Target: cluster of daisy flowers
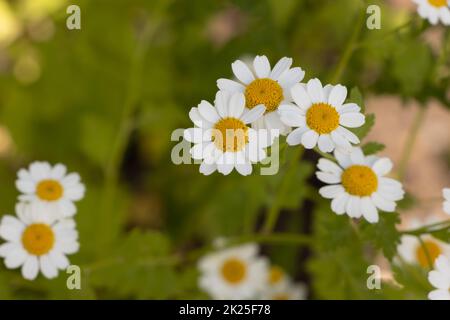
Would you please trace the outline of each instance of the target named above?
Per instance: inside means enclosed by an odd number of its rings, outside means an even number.
[[[195,145],[189,150],[194,159],[201,160],[200,172],[207,175],[217,171],[225,175],[231,173],[234,169],[242,175],[249,175],[252,171],[252,164],[262,161],[267,155],[266,149],[273,144],[275,137],[286,136],[286,143],[291,146],[301,145],[308,150],[316,148],[323,153],[334,153],[335,162],[324,158],[319,160],[317,178],[328,185],[320,189],[320,193],[323,197],[331,199],[331,209],[338,214],[346,214],[353,218],[364,218],[373,224],[379,221],[378,211],[391,212],[395,210],[397,201],[403,198],[404,192],[401,183],[387,176],[392,168],[392,162],[387,158],[379,158],[375,156],[365,156],[360,148],[356,146],[361,140],[348,128],[357,128],[364,125],[365,117],[358,104],[347,102],[347,87],[340,85],[322,84],[319,79],[311,79],[306,83],[302,83],[305,73],[300,67],[292,67],[292,58],[281,58],[272,69],[266,56],[256,56],[250,66],[239,60],[231,64],[236,80],[220,79],[216,82],[219,89],[213,105],[205,100],[190,110],[189,115],[194,124],[193,128],[185,129],[184,138]]]
[[[436,25],[440,22],[446,26],[450,26],[450,0],[413,0],[417,5],[417,10],[420,16],[425,19],[429,21],[432,25]]]
[[[19,170],[16,185],[21,194],[16,205],[16,216],[8,215],[3,216],[0,225],[0,236],[5,242],[0,247],[0,257],[4,258],[5,266],[9,269],[15,269],[21,267],[22,274],[25,279],[34,280],[40,272],[47,278],[51,279],[57,277],[58,271],[66,269],[69,265],[68,255],[76,253],[79,249],[78,234],[73,216],[78,212],[74,202],[81,200],[84,196],[85,188],[81,181],[80,176],[76,173],[67,173],[66,166],[59,164],[52,166],[46,162],[34,162],[26,169]]]
[[[251,299],[274,300],[302,300],[306,299],[306,287],[302,284],[295,284],[282,268],[270,264],[266,258],[258,256],[258,246],[254,244],[246,244],[219,250],[203,257],[199,262],[198,267],[200,272],[199,287],[210,295],[213,299],[222,300],[246,300]]]

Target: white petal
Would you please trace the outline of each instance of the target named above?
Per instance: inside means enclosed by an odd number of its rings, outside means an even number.
[[[347,139],[342,135],[340,134],[338,130],[335,130],[331,132],[331,137],[336,146],[346,150],[350,150],[351,149],[351,145]]]
[[[357,104],[353,103],[346,103],[348,104],[344,104],[338,107],[336,107],[336,109],[340,114],[349,113],[359,113],[361,109]]]
[[[19,191],[23,193],[34,193],[36,188],[36,183],[32,181],[28,180],[17,180],[16,182],[16,186]]]
[[[331,152],[334,150],[335,146],[330,136],[331,135],[325,134],[321,135],[320,134],[318,141],[318,145],[319,149],[323,152]]]
[[[387,212],[391,212],[395,211],[396,206],[395,202],[391,201],[388,200],[384,198],[376,192],[371,195],[371,198],[376,207],[383,211]]]
[[[342,168],[347,168],[352,165],[352,162],[350,157],[350,153],[341,149],[336,148],[334,152],[334,155],[337,160],[339,164]]]
[[[347,204],[349,200],[350,196],[345,192],[343,193],[342,193],[332,200],[331,205],[332,210],[337,214],[340,215],[344,214],[346,210]]]
[[[200,104],[198,106],[198,110],[201,116],[209,122],[214,123],[216,123],[220,118],[215,108],[208,102],[204,100],[202,100]]]
[[[332,173],[339,176],[342,174],[342,168],[340,167],[334,162],[330,160],[324,158],[320,158],[322,159],[319,159],[317,166],[321,171],[325,172]]]
[[[300,127],[305,126],[306,122],[306,118],[298,113],[295,114],[290,112],[285,112],[281,114],[280,115],[280,120],[286,125],[292,127]]]
[[[450,300],[450,293],[447,289],[443,290],[439,289],[438,290],[434,290],[432,291],[428,294],[428,298],[431,300]]]
[[[241,164],[238,164],[235,166],[237,171],[242,175],[245,176],[250,175],[252,172],[252,165],[249,163],[245,163]]]
[[[337,133],[338,133],[345,138],[345,139],[354,144],[359,144],[360,142],[359,138],[352,132],[349,130],[341,126],[340,126],[336,129]]]
[[[195,145],[190,149],[190,153],[193,159],[197,159],[198,160],[203,159],[204,144],[200,143]]]
[[[350,196],[346,207],[346,211],[349,216],[353,218],[357,218],[361,217],[362,214],[361,209],[361,200],[359,197],[355,196]]]
[[[0,226],[0,236],[4,239],[8,241],[15,242],[19,242],[21,238],[22,232],[24,228],[25,227],[17,228],[14,226],[2,223]]]
[[[215,163],[211,164],[208,164],[204,162],[202,162],[202,164],[200,166],[199,172],[205,175],[209,175],[213,173],[217,169],[217,165]]]
[[[372,167],[373,171],[379,175],[379,176],[383,176],[390,172],[393,166],[393,165],[392,161],[388,158],[381,158],[374,163]]]
[[[378,212],[370,197],[363,197],[361,200],[361,208],[362,214],[367,221],[371,223],[377,223],[379,219]]]
[[[271,70],[270,64],[268,59],[267,57],[263,55],[264,56],[256,56],[254,59],[253,63],[254,69],[258,78],[268,78],[270,74]]]
[[[301,142],[306,149],[311,149],[315,147],[317,143],[319,136],[320,135],[316,132],[312,130],[310,130],[303,134]]]
[[[299,145],[301,142],[303,134],[310,130],[306,127],[299,127],[292,131],[287,137],[287,141],[288,145],[292,146]]]
[[[340,119],[339,123],[344,126],[346,127],[355,128],[362,126],[365,122],[365,117],[363,114],[359,113],[343,113],[345,114],[340,114]]]
[[[316,177],[321,181],[328,184],[333,184],[342,182],[341,181],[341,176],[333,173],[322,172],[318,171],[317,173],[316,171]]]
[[[233,72],[237,79],[238,79],[245,84],[249,84],[251,82],[255,79],[253,74],[246,64],[239,60],[236,60],[236,61],[232,63],[232,68]]]
[[[311,100],[313,103],[324,102],[325,98],[324,97],[324,93],[322,85],[319,79],[312,79],[308,81],[307,86],[307,90]]]
[[[228,107],[229,101],[231,96],[229,92],[223,91],[218,91],[216,94],[215,101],[215,105],[219,114],[221,118],[226,118],[228,115]]]
[[[442,273],[435,270],[429,272],[428,277],[429,282],[436,288],[441,289],[448,290],[450,287],[450,277]]]
[[[304,110],[299,107],[293,104],[281,104],[278,108],[277,110],[280,115],[287,114],[297,114],[303,116],[305,115]]]
[[[329,199],[333,199],[340,195],[341,194],[345,193],[345,191],[342,185],[328,185],[330,186],[325,186],[319,189],[319,194],[323,197]]]
[[[329,95],[328,100],[329,104],[330,104],[336,108],[342,106],[343,102],[344,103],[347,96],[347,88],[341,85],[337,85],[335,86],[334,86]]]
[[[245,112],[241,118],[241,119],[245,124],[249,124],[254,122],[258,120],[261,116],[262,117],[266,109],[264,105],[259,105]]]
[[[363,153],[361,148],[357,147],[356,147],[354,148],[353,148],[350,154],[350,156],[351,160],[354,164],[365,165],[365,157]]]
[[[284,88],[290,89],[293,85],[301,81],[304,77],[305,73],[301,68],[297,67],[286,71],[279,77],[278,81],[280,85]]]
[[[39,257],[40,267],[40,268],[44,276],[49,279],[53,279],[53,278],[57,277],[58,271],[56,267],[49,257],[46,255]]]
[[[200,143],[206,141],[210,141],[211,139],[211,135],[205,135],[205,131],[201,128],[189,128],[184,130],[184,134],[183,135],[185,140],[186,140],[193,143]]]
[[[58,180],[62,179],[65,175],[67,171],[67,169],[65,165],[61,164],[56,164],[52,169],[50,174],[51,178]]]
[[[241,84],[235,81],[227,79],[222,78],[217,80],[217,86],[220,90],[230,92],[245,92],[245,87]]]
[[[292,98],[297,106],[298,106],[305,111],[311,106],[312,102],[310,97],[304,86],[301,85],[301,84],[297,84],[292,87],[291,92]]]
[[[24,278],[30,280],[34,280],[37,276],[38,275],[39,267],[38,258],[35,256],[28,256],[28,257],[22,267],[21,271]]]
[[[244,94],[240,93],[236,93],[231,96],[229,103],[228,114],[230,117],[239,118],[242,114],[244,110],[245,106],[245,98]]]
[[[189,117],[191,120],[195,125],[196,126],[202,128],[210,128],[214,125],[212,123],[203,118],[200,114],[197,107],[192,107],[189,113]]]
[[[28,256],[27,252],[23,249],[22,248],[17,246],[16,248],[11,251],[6,255],[5,262],[5,266],[9,269],[14,269],[20,266],[24,263]]]
[[[283,58],[278,61],[272,70],[270,76],[271,79],[278,80],[278,79],[285,71],[289,69],[292,64],[292,58],[283,57]]]

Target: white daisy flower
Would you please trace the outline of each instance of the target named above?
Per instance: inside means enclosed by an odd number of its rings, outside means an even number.
[[[80,200],[84,197],[85,187],[81,182],[78,173],[73,173],[67,174],[66,165],[58,164],[52,167],[48,162],[35,162],[30,165],[28,170],[24,169],[19,170],[16,185],[18,189],[22,194],[18,197],[20,202],[29,202],[36,201],[47,205],[47,209],[48,213],[64,217],[69,217],[74,215],[77,211],[74,202]]]
[[[430,292],[428,296],[429,300],[450,300],[450,257],[442,255],[436,259],[435,264],[435,269],[428,273],[428,281],[437,289]]]
[[[242,60],[236,60],[232,65],[232,69],[237,81],[222,78],[217,81],[217,85],[220,90],[232,93],[239,92],[245,94],[247,108],[252,109],[262,104],[266,107],[265,115],[256,121],[252,121],[252,126],[256,129],[263,129],[274,130],[284,135],[288,133],[290,128],[282,123],[279,115],[276,111],[280,105],[291,102],[290,88],[304,78],[305,73],[300,67],[290,68],[292,64],[292,58],[285,57],[279,60],[272,70],[267,56],[255,56],[253,63],[253,68],[248,66]]]
[[[290,278],[283,269],[278,266],[271,266],[267,275],[266,284],[261,296],[262,300],[302,300],[306,299],[306,289],[304,285],[300,284],[293,284]]]
[[[306,85],[302,84],[297,84],[292,88],[291,92],[295,105],[281,105],[279,111],[282,123],[292,127],[297,127],[287,136],[287,144],[294,145],[302,144],[306,149],[311,149],[318,145],[319,149],[324,152],[331,152],[338,147],[349,149],[351,148],[351,143],[356,144],[360,142],[358,137],[344,127],[354,128],[362,126],[365,122],[365,116],[360,112],[361,108],[354,103],[345,103],[347,95],[347,88],[339,84],[335,86],[329,85],[322,87],[320,80],[316,79],[311,79]]]
[[[3,216],[0,225],[0,237],[8,241],[0,246],[0,256],[4,258],[5,266],[9,269],[15,269],[21,266],[22,275],[26,279],[34,281],[40,270],[45,277],[50,279],[58,276],[58,269],[63,270],[69,266],[69,262],[66,255],[75,253],[79,250],[78,235],[74,220],[69,218],[60,220],[56,220],[45,211],[46,206],[35,202],[31,204],[20,203],[16,206],[17,218],[10,215]]]
[[[445,26],[450,26],[450,1],[446,0],[413,0],[418,6],[418,12],[421,17],[428,20],[431,24],[436,25],[440,20]]]
[[[422,245],[416,236],[404,235],[401,238],[401,242],[397,249],[398,254],[405,261],[410,264],[414,264],[419,265],[425,268],[429,268],[428,256],[433,264],[436,258],[442,254],[450,256],[450,245],[435,238],[428,234],[424,234],[420,236],[424,245]],[[441,220],[435,216],[422,221],[417,219],[414,219],[408,223],[408,229],[417,229],[421,227],[439,222]]]
[[[201,273],[199,281],[199,287],[208,293],[214,299],[229,299],[236,300],[255,299],[264,288],[268,265],[266,259],[257,257],[258,247],[252,243],[240,246],[226,249],[208,255],[199,260],[199,269]]]
[[[442,192],[443,194],[444,199],[443,206],[443,211],[448,214],[450,215],[450,188],[444,188]]]
[[[241,93],[230,94],[226,92],[220,91],[216,94],[215,107],[206,101],[202,101],[198,106],[191,109],[189,115],[196,127],[184,130],[184,139],[195,144],[190,151],[193,159],[203,160],[199,171],[207,176],[217,170],[227,176],[234,168],[242,175],[249,175],[252,171],[252,164],[263,160],[266,156],[265,148],[272,144],[274,137],[268,134],[266,130],[256,130],[249,127],[250,123],[255,121],[263,115],[265,107],[260,105],[249,110],[245,106],[245,96]]]
[[[319,193],[325,198],[332,199],[331,208],[334,212],[340,215],[345,213],[352,218],[360,218],[362,215],[369,223],[375,223],[379,221],[378,209],[387,212],[391,212],[395,211],[397,201],[403,198],[404,192],[401,183],[393,179],[385,177],[391,170],[393,165],[390,159],[386,158],[379,158],[375,156],[365,156],[360,148],[354,147],[350,153],[343,152],[338,149],[333,152],[339,164],[324,158],[320,159],[318,163],[319,170],[316,173],[318,180],[331,185],[320,188]]]

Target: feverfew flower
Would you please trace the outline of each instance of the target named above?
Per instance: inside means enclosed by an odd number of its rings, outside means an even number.
[[[0,225],[0,237],[8,242],[0,246],[0,256],[5,258],[5,266],[9,269],[14,269],[20,267],[24,278],[30,280],[35,280],[40,270],[45,277],[50,279],[58,276],[58,269],[63,270],[69,266],[69,262],[66,255],[75,253],[79,250],[78,235],[74,220],[69,218],[60,220],[56,220],[45,211],[46,207],[40,203],[35,202],[30,204],[26,204],[22,203],[17,205],[16,210],[18,218],[9,215],[3,216]]]
[[[429,293],[428,298],[432,300],[450,300],[450,258],[445,256],[446,255],[441,255],[436,259],[435,264],[435,269],[429,272],[428,277],[429,282],[433,285],[436,289]]]
[[[418,12],[421,17],[428,20],[431,24],[436,25],[440,21],[445,25],[450,26],[450,1],[446,0],[413,0],[418,6]]]
[[[330,85],[322,86],[320,80],[316,79],[312,79],[306,85],[302,84],[297,84],[292,88],[291,92],[295,105],[282,105],[279,109],[281,120],[284,124],[293,127],[297,127],[287,136],[287,144],[294,145],[302,144],[306,149],[311,149],[318,145],[319,149],[324,152],[331,152],[338,147],[349,149],[351,148],[351,143],[356,144],[360,142],[356,135],[344,127],[354,128],[362,126],[365,122],[365,117],[360,111],[360,107],[353,103],[345,103],[347,95],[347,91],[346,87],[339,85],[334,86]]]
[[[263,258],[257,257],[258,247],[252,243],[240,246],[226,249],[207,255],[200,260],[198,266],[201,273],[199,281],[199,287],[208,293],[214,299],[231,299],[235,300],[246,299],[255,299],[264,287],[267,274],[267,261]]]
[[[443,211],[448,214],[450,215],[450,188],[444,188],[442,192],[443,194],[444,199],[443,206]]]
[[[277,111],[280,105],[291,102],[290,89],[304,78],[305,73],[300,67],[290,68],[292,64],[292,58],[285,57],[279,60],[272,70],[267,56],[255,56],[253,63],[253,68],[248,66],[240,60],[235,61],[232,65],[232,70],[238,81],[226,79],[219,79],[217,83],[219,90],[226,91],[232,93],[239,92],[245,94],[247,108],[252,109],[260,105],[264,105],[266,109],[264,116],[251,123],[255,129],[261,129],[276,130],[283,135],[288,133],[290,128],[280,121],[280,117]]]
[[[47,214],[52,214],[58,217],[69,217],[74,215],[77,211],[74,202],[80,200],[84,197],[85,187],[81,182],[78,173],[73,173],[67,174],[66,165],[58,164],[52,167],[48,162],[35,162],[30,165],[28,170],[24,169],[19,170],[16,185],[18,189],[22,193],[19,197],[19,201],[24,202],[31,202],[36,201],[47,205]]]
[[[333,199],[331,203],[331,207],[334,212],[340,215],[346,213],[353,218],[360,218],[362,215],[369,223],[375,223],[379,221],[378,209],[387,212],[391,212],[395,211],[397,201],[403,198],[404,192],[401,183],[393,179],[384,176],[392,170],[392,163],[390,159],[386,158],[379,158],[375,156],[365,156],[360,148],[353,148],[350,153],[343,152],[336,150],[334,154],[339,164],[325,158],[319,159],[318,166],[319,170],[316,173],[318,180],[331,185],[320,188],[319,192],[324,198]]]
[[[306,287],[302,284],[294,284],[288,275],[284,271],[283,269],[277,266],[272,266],[269,271],[267,276],[266,285],[263,291],[261,296],[262,300],[302,300],[306,299],[307,292]]]
[[[423,244],[423,246],[416,236],[404,235],[401,238],[401,242],[397,249],[398,253],[402,259],[408,263],[419,265],[425,268],[429,268],[429,258],[433,264],[437,257],[443,254],[450,257],[450,245],[435,238],[428,234],[423,234],[421,237]],[[422,222],[416,219],[409,223],[409,228],[415,229],[437,222],[438,219],[432,218]]]
[[[206,101],[202,101],[198,106],[191,109],[189,115],[196,127],[184,130],[184,139],[195,144],[190,151],[193,159],[203,160],[199,171],[207,176],[217,170],[226,176],[235,168],[241,175],[249,175],[252,171],[252,164],[262,160],[266,157],[265,148],[271,145],[274,137],[268,134],[266,130],[254,130],[248,125],[260,118],[265,110],[265,106],[259,105],[249,110],[245,106],[245,96],[241,93],[230,94],[226,92],[219,91],[216,96],[215,107]]]

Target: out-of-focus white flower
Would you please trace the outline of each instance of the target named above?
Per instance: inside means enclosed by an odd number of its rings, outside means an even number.
[[[435,269],[429,272],[428,277],[429,282],[433,285],[436,289],[429,293],[428,298],[432,300],[450,300],[450,257],[442,255],[436,259],[435,264]]]

